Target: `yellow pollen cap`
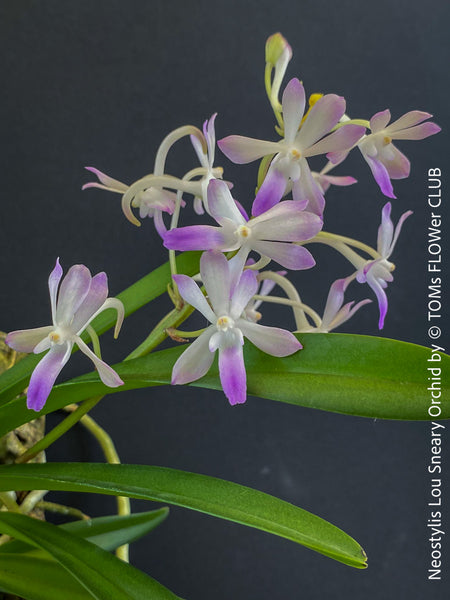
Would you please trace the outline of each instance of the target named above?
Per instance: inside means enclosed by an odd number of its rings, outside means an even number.
[[[239,235],[240,236],[244,238],[248,238],[249,237],[251,233],[251,229],[248,227],[244,225],[243,225],[238,228],[237,232]]]

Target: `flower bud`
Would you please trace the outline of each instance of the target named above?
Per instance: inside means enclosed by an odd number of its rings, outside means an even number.
[[[282,35],[281,33],[275,33],[268,38],[266,42],[265,51],[265,56],[266,62],[276,66],[278,62],[281,59],[287,63],[292,57],[292,51],[291,47],[287,41]]]

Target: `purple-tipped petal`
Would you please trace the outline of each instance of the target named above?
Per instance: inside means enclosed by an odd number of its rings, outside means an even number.
[[[227,259],[222,253],[206,252],[202,256],[200,262],[200,268],[201,278],[216,316],[220,316],[228,312],[230,296],[230,285],[231,285],[229,268]]]
[[[224,348],[219,348],[219,368],[220,378],[223,390],[231,405],[241,404],[246,401],[246,374],[243,356],[242,345],[237,345]]]
[[[329,154],[333,157],[333,153],[337,153],[351,149],[363,136],[365,132],[365,128],[354,124],[349,124],[341,127],[337,130],[306,149],[302,154],[306,157],[314,156],[322,154]]]
[[[289,201],[289,200],[276,205],[258,217],[251,221],[252,229],[252,234],[259,240],[282,241],[287,241],[298,242],[310,239],[316,235],[322,228],[323,223],[321,218],[311,212],[304,211],[304,202]]]
[[[164,237],[164,246],[169,249],[182,251],[195,250],[210,250],[226,248],[232,244],[232,239],[222,227],[217,227],[205,225],[195,225],[169,230]]]
[[[312,106],[297,136],[296,142],[303,151],[315,144],[318,140],[331,131],[345,113],[346,103],[344,98],[333,94],[328,94],[323,96]]]
[[[401,116],[400,118],[393,122],[387,127],[385,127],[388,133],[393,133],[406,128],[410,128],[415,126],[432,117],[433,115],[429,113],[422,111],[414,110],[407,113]]]
[[[50,274],[48,282],[49,291],[50,295],[51,306],[52,318],[53,323],[56,323],[56,312],[57,304],[58,288],[63,272],[62,268],[59,262],[59,257],[58,257],[54,268]]]
[[[91,283],[91,275],[89,269],[83,265],[75,265],[71,267],[61,283],[59,291],[56,313],[56,322],[61,326],[68,326],[71,322],[74,314],[82,304],[89,291]]]
[[[333,328],[335,328],[351,318],[361,307],[373,301],[369,299],[364,299],[359,302],[353,306],[353,301],[345,305],[338,314],[333,324]]]
[[[342,186],[348,186],[357,183],[357,180],[351,176],[335,176],[325,175],[318,173],[313,175],[315,179],[320,186],[324,194],[328,190],[331,185]]]
[[[154,210],[154,223],[156,230],[163,241],[165,238],[165,236],[167,232],[167,229],[162,215],[162,211],[158,210]]]
[[[441,131],[441,127],[435,123],[431,122],[427,122],[416,126],[405,129],[394,131],[391,135],[392,139],[396,139],[419,140],[424,139]]]
[[[288,356],[294,353],[298,350],[302,348],[301,344],[291,332],[279,328],[263,326],[253,322],[240,320],[238,325],[244,336],[248,338],[252,343],[264,352],[273,356],[282,357]]]
[[[53,326],[46,326],[44,327],[14,331],[8,334],[5,339],[5,343],[10,347],[19,352],[31,353],[38,344],[49,335],[54,328]]]
[[[391,114],[388,108],[384,110],[377,113],[370,119],[370,128],[372,133],[376,133],[385,129],[391,118]]]
[[[177,360],[172,371],[172,385],[179,385],[192,382],[204,376],[208,371],[211,366],[214,359],[214,353],[209,352],[209,341],[211,336],[216,331],[216,327],[210,327],[205,331],[192,343],[186,349]]]
[[[284,194],[286,189],[286,175],[274,167],[270,167],[268,172],[263,182],[256,195],[252,208],[252,216],[258,216],[265,212],[280,201]]]
[[[54,345],[38,364],[32,373],[27,393],[27,407],[38,412],[42,409],[49,395],[57,377],[69,358],[71,345],[67,344]]]
[[[296,136],[304,114],[305,108],[305,93],[304,88],[300,81],[296,78],[290,80],[285,89],[282,98],[282,105],[285,139],[287,143],[292,144]]]
[[[373,175],[383,194],[391,198],[396,198],[393,191],[393,187],[390,179],[389,174],[386,168],[379,160],[368,157],[363,154],[363,155],[371,170]]]
[[[80,350],[93,362],[102,382],[109,387],[118,387],[124,384],[124,383],[116,372],[108,365],[98,357],[95,354],[78,336],[76,342]]]
[[[245,164],[268,155],[280,152],[280,146],[278,142],[273,142],[261,140],[236,135],[232,135],[218,141],[217,144],[222,152],[233,162],[239,164]]]
[[[315,265],[315,261],[311,254],[306,248],[288,243],[269,241],[256,241],[252,244],[252,248],[263,256],[267,256],[287,269],[296,270],[307,269],[312,267]]]
[[[337,279],[331,286],[329,292],[323,316],[322,323],[325,327],[330,324],[338,313],[342,306],[344,298],[344,292],[348,284],[348,279]]]
[[[374,292],[377,298],[379,307],[379,321],[378,326],[380,330],[384,328],[384,323],[388,308],[388,302],[386,294],[380,281],[373,277],[368,277],[367,282]]]
[[[78,335],[92,316],[104,303],[108,295],[108,282],[106,273],[100,272],[92,278],[89,290],[83,302],[76,312],[71,325],[71,329]]]
[[[200,312],[212,323],[216,321],[216,316],[198,286],[192,278],[185,275],[174,275],[173,278],[183,299],[189,304],[195,308]]]

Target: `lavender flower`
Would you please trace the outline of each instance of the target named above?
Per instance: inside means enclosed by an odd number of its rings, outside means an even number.
[[[327,299],[326,304],[320,326],[304,328],[298,331],[305,332],[314,332],[327,333],[335,329],[351,318],[363,305],[371,302],[370,298],[363,300],[354,305],[354,300],[343,305],[344,299],[344,293],[352,278],[345,278],[337,280],[331,285]]]
[[[83,265],[74,265],[70,269],[59,286],[63,271],[57,258],[56,264],[48,279],[53,325],[32,329],[14,331],[8,334],[5,341],[11,347],[20,352],[32,352],[38,354],[46,350],[50,350],[38,364],[32,373],[27,395],[27,407],[39,412],[44,405],[58,375],[70,357],[73,345],[77,344],[80,350],[92,360],[104,384],[110,387],[118,387],[124,383],[114,370],[101,360],[83,341],[79,336],[99,313],[108,308],[113,308],[118,312],[115,333],[116,338],[123,321],[124,309],[119,299],[107,298],[108,293],[107,276],[103,271],[92,277],[89,270]]]
[[[222,253],[206,252],[201,256],[200,267],[201,277],[208,295],[209,303],[192,278],[182,275],[175,275],[174,279],[184,300],[201,312],[211,324],[183,353],[175,363],[172,374],[172,384],[183,384],[197,380],[206,374],[213,362],[215,351],[219,350],[219,370],[221,383],[225,394],[232,405],[246,402],[246,375],[242,347],[244,343],[244,336],[260,349],[273,356],[283,357],[294,353],[302,347],[293,334],[283,329],[264,326],[247,320],[243,314],[248,304],[258,287],[256,275],[253,271],[247,270],[243,272],[236,287],[232,286],[232,276],[228,262]]]
[[[367,282],[374,292],[378,300],[380,314],[379,321],[379,329],[383,329],[384,321],[388,307],[388,302],[386,294],[384,290],[389,282],[393,281],[392,272],[395,268],[394,264],[388,261],[393,251],[403,224],[407,217],[411,215],[412,211],[405,212],[400,218],[395,229],[392,221],[390,217],[391,209],[391,204],[389,201],[384,207],[382,211],[382,221],[378,231],[377,246],[377,250],[380,255],[378,259],[365,262],[358,271],[356,277],[358,282],[363,283]]]
[[[317,155],[348,150],[361,138],[365,131],[364,127],[351,124],[343,126],[329,135],[344,114],[346,105],[344,98],[331,94],[323,96],[311,107],[302,124],[305,107],[305,94],[303,86],[298,79],[293,78],[288,84],[283,94],[282,101],[284,128],[284,139],[277,142],[264,141],[235,135],[229,136],[218,142],[219,147],[230,160],[241,165],[272,154],[276,155],[254,202],[252,214],[258,216],[276,204],[285,192],[288,182],[292,181],[293,198],[297,201],[308,201],[308,209],[321,217],[325,202],[321,188],[313,178],[306,158]]]
[[[175,209],[176,197],[176,193],[166,190],[161,187],[149,186],[147,189],[139,190],[133,198],[130,206],[127,202],[122,202],[123,211],[128,220],[135,225],[140,226],[140,222],[136,219],[131,210],[131,206],[135,208],[139,208],[139,216],[142,218],[148,217],[154,219],[155,228],[162,238],[167,230],[163,220],[162,213],[165,212],[172,215]],[[97,169],[93,167],[85,167],[85,169],[95,174],[100,182],[90,182],[83,185],[82,190],[88,189],[94,187],[121,194],[123,198],[131,187],[108,176]],[[182,205],[186,204],[182,201]]]
[[[314,266],[315,262],[309,251],[302,247],[289,243],[307,240],[315,236],[322,227],[322,221],[317,215],[305,211],[305,202],[285,201],[257,217],[247,221],[237,206],[225,182],[218,180],[211,180],[208,189],[208,201],[210,212],[221,227],[202,225],[185,227],[168,231],[164,238],[164,245],[171,250],[213,250],[230,251],[239,250],[233,261],[233,267],[237,273],[241,272],[250,251],[255,251],[261,255],[269,257],[288,269],[305,269]]]
[[[400,179],[408,177],[410,172],[410,163],[406,156],[395,147],[392,141],[397,139],[420,140],[437,133],[442,129],[436,124],[431,122],[423,123],[426,119],[433,117],[429,113],[418,111],[410,111],[388,126],[391,116],[391,112],[387,109],[374,115],[370,120],[371,134],[365,137],[359,145],[361,151],[372,172],[375,179],[383,194],[391,198],[397,198],[394,194],[391,179]]]
[[[205,154],[203,146],[198,137],[191,135],[190,139],[204,172],[200,180],[201,191],[201,195],[194,198],[194,211],[201,216],[205,211],[209,213],[207,193],[208,185],[211,179],[222,178],[223,170],[221,167],[214,167],[215,149],[216,142],[215,131],[215,120],[218,113],[214,113],[210,119],[205,121],[203,125],[203,133],[206,143],[206,152]],[[227,183],[228,187],[232,187],[232,184]],[[194,169],[193,173],[197,172]]]

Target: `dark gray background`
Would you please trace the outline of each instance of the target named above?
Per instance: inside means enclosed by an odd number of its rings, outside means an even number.
[[[441,167],[446,185],[448,106],[448,2],[380,1],[226,2],[132,1],[3,0],[0,6],[0,70],[2,84],[1,189],[1,329],[10,330],[47,324],[50,316],[46,280],[58,254],[65,269],[76,262],[109,273],[111,295],[117,293],[167,259],[150,222],[137,230],[121,216],[118,196],[95,190],[80,191],[81,185],[93,178],[82,169],[90,164],[129,184],[151,170],[155,151],[167,132],[187,122],[198,126],[216,110],[218,138],[233,133],[273,139],[272,116],[263,88],[264,44],[269,34],[281,30],[295,51],[287,77],[300,76],[308,90],[344,94],[350,115],[365,118],[389,106],[394,118],[413,108],[430,111],[445,131],[425,141],[399,144],[412,161],[412,177],[395,183],[394,221],[408,208],[415,213],[406,223],[395,254],[395,281],[388,289],[390,307],[383,336],[427,344],[425,268],[428,209],[426,203],[427,168]],[[426,503],[429,486],[429,424],[385,422],[322,413],[250,397],[243,407],[230,408],[222,393],[176,387],[114,395],[103,401],[94,414],[113,436],[123,462],[163,465],[225,478],[269,492],[324,517],[354,536],[368,552],[370,569],[358,572],[282,539],[174,507],[168,522],[132,548],[132,562],[184,597],[194,600],[301,598],[444,598],[449,588],[447,566],[443,582],[428,582],[429,552]],[[361,183],[353,188],[332,190],[328,197],[326,228],[374,242],[384,200],[362,158],[354,154],[339,172],[356,176]],[[104,357],[112,363],[124,357],[169,308],[166,298],[126,321],[120,340],[112,345],[109,334],[103,342]],[[347,264],[323,248],[313,249],[320,267],[299,277],[305,298],[320,310],[332,279],[348,274]],[[48,452],[49,460],[102,460],[88,433],[78,429]],[[235,167],[217,153],[227,178],[236,181],[236,196],[249,208],[257,166]],[[376,302],[342,330],[378,334]],[[179,176],[195,164],[187,143],[170,158],[169,169]],[[63,501],[80,502],[93,515],[114,511],[113,500],[73,497]],[[61,378],[92,369],[89,363],[78,355]],[[355,297],[367,297],[367,290],[353,286]],[[133,503],[135,510],[147,510],[149,503]],[[448,527],[448,486],[444,526]],[[443,550],[448,565],[450,549],[447,543]]]

